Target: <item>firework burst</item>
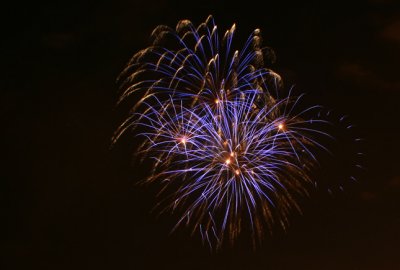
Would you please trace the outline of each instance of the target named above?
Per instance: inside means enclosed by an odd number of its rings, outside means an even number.
[[[114,142],[128,129],[134,128],[143,141],[137,152],[144,158],[153,160],[152,170],[145,182],[157,182],[162,188],[162,209],[181,214],[176,226],[187,225],[195,232],[199,232],[203,240],[218,247],[227,239],[232,243],[245,228],[250,230],[254,239],[260,239],[264,231],[271,231],[275,225],[286,228],[291,210],[301,211],[297,199],[308,195],[308,191],[314,184],[310,176],[313,169],[317,164],[316,149],[325,149],[318,138],[330,136],[319,128],[325,121],[316,117],[309,117],[318,106],[298,110],[300,97],[281,94],[281,80],[278,74],[265,67],[266,55],[273,57],[271,50],[261,47],[260,30],[255,29],[240,50],[233,50],[234,25],[221,37],[211,15],[205,22],[196,27],[189,21],[185,20],[178,23],[175,30],[165,26],[158,26],[152,33],[153,45],[135,54],[119,78],[121,89],[121,102],[132,96],[139,97],[132,109],[131,115],[115,133]]]

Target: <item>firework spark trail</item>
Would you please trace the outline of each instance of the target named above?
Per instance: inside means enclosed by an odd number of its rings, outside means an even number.
[[[300,97],[283,96],[279,92],[281,81],[279,75],[264,66],[266,49],[261,47],[260,30],[255,29],[240,51],[232,49],[235,24],[220,38],[213,19],[210,15],[205,22],[196,27],[188,20],[177,23],[176,31],[166,26],[159,26],[152,33],[153,45],[135,54],[119,79],[122,91],[120,103],[133,95],[142,97],[133,107],[131,116],[120,127],[114,136],[115,141],[129,128],[137,128],[144,141],[137,151],[145,158],[152,158],[154,162],[151,174],[145,181],[160,183],[165,198],[161,204],[165,210],[182,213],[176,227],[183,224],[190,226],[193,232],[198,231],[206,242],[219,247],[226,237],[232,243],[246,226],[251,230],[254,239],[260,239],[266,227],[270,230],[276,224],[286,229],[289,213],[293,210],[300,211],[298,199],[308,195],[309,188],[314,184],[310,177],[310,173],[317,163],[315,149],[326,149],[317,139],[321,136],[330,137],[324,131],[314,128],[315,124],[326,124],[324,120],[305,117],[320,106],[309,107],[302,111],[297,110]],[[170,42],[170,47],[163,44]]]

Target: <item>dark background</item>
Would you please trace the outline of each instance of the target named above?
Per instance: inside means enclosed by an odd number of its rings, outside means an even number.
[[[303,3],[243,1],[240,5],[221,1],[90,1],[18,2],[2,6],[1,61],[1,132],[3,136],[1,182],[1,223],[3,227],[0,246],[1,269],[364,269],[400,269],[400,183],[399,160],[400,34],[400,9],[394,0]],[[158,24],[175,25],[178,20],[187,18],[198,24],[209,15],[213,14],[221,30],[237,22],[237,37],[244,40],[254,28],[262,28],[265,44],[275,49],[278,63],[271,67],[280,73],[288,86],[292,84],[322,104],[348,115],[365,142],[361,147],[366,156],[362,165],[368,169],[360,175],[358,184],[339,194],[331,196],[314,196],[304,205],[304,216],[295,216],[288,233],[265,238],[263,246],[254,251],[248,246],[239,246],[212,253],[184,229],[174,234],[169,234],[173,221],[150,212],[155,201],[153,189],[136,188],[134,184],[145,172],[130,163],[134,136],[125,138],[113,149],[109,151],[110,137],[125,113],[115,108],[117,93],[115,78],[133,53],[149,44],[149,33]]]

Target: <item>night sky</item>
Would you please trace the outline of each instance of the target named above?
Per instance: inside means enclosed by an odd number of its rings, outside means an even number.
[[[3,140],[0,196],[2,232],[0,243],[1,269],[191,269],[363,269],[400,269],[400,159],[399,155],[400,77],[400,7],[395,1],[385,0],[303,3],[292,5],[283,1],[263,1],[263,5],[253,1],[245,1],[240,5],[219,1],[115,1],[67,1],[12,3],[2,7],[0,112]],[[264,239],[262,246],[255,250],[243,243],[214,254],[202,245],[200,239],[184,229],[170,235],[175,220],[151,211],[156,201],[157,187],[142,188],[135,185],[147,172],[131,162],[135,136],[126,136],[110,151],[110,137],[128,111],[115,106],[117,95],[116,78],[133,53],[150,45],[149,36],[153,28],[162,23],[173,27],[180,19],[189,19],[197,24],[205,20],[212,13],[220,30],[237,23],[236,38],[244,41],[254,28],[261,28],[265,44],[275,50],[277,61],[270,67],[281,75],[287,88],[294,84],[297,91],[307,93],[310,99],[348,117],[356,127],[354,136],[365,139],[359,148],[366,154],[361,163],[366,169],[359,173],[358,184],[349,186],[343,192],[333,195],[317,192],[304,202],[304,215],[294,215],[287,234],[277,233]]]

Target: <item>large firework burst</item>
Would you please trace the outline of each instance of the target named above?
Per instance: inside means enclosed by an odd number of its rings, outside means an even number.
[[[233,50],[234,24],[221,38],[212,17],[210,15],[205,22],[196,27],[188,20],[179,21],[175,30],[165,26],[158,26],[152,33],[153,45],[135,54],[119,78],[121,92],[120,102],[132,96],[140,97],[133,107],[131,115],[116,131],[115,141],[127,130],[134,127],[143,140],[137,152],[143,157],[154,160],[151,173],[145,182],[157,182],[162,188],[163,199],[161,204],[165,209],[181,213],[176,225],[186,224],[195,232],[199,232],[207,243],[220,246],[226,238],[233,242],[242,230],[249,229],[255,239],[259,239],[265,230],[270,231],[276,225],[286,228],[290,211],[299,210],[298,199],[307,195],[310,188],[314,184],[309,175],[317,163],[315,151],[324,147],[318,139],[322,136],[330,136],[318,128],[325,122],[317,117],[309,117],[318,106],[299,109],[299,98],[281,94],[279,75],[264,66],[266,55],[271,55],[271,50],[261,47],[260,29],[255,29],[240,50]]]

